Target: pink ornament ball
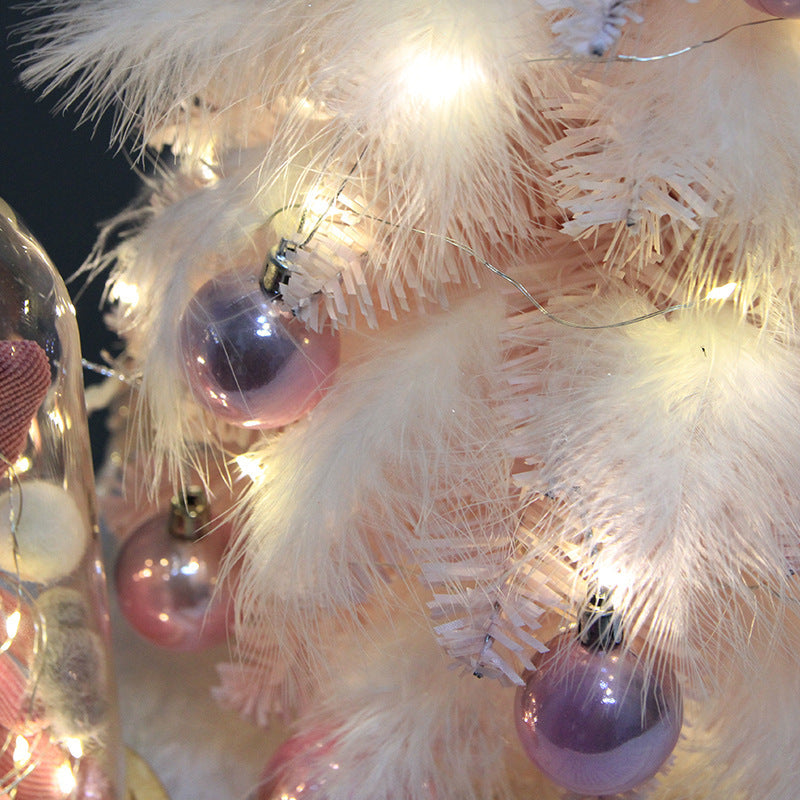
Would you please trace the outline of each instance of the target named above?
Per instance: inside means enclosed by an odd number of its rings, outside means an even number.
[[[796,18],[800,17],[800,0],[745,0],[749,5],[763,12],[772,16],[784,18]]]
[[[564,633],[550,642],[548,652],[534,659],[535,670],[516,694],[515,725],[525,752],[544,774],[563,788],[581,795],[612,795],[632,789],[655,775],[670,755],[677,743],[682,725],[682,696],[674,673],[664,663],[656,663],[650,674],[634,653],[619,648],[609,651],[591,649],[577,643],[574,634]]]
[[[170,515],[164,514],[148,520],[129,536],[120,550],[115,567],[115,579],[120,608],[126,619],[139,634],[158,646],[175,651],[198,651],[225,641],[232,607],[229,593],[222,587],[217,587],[221,562],[228,537],[216,530],[196,540],[181,539],[170,533]]]
[[[295,422],[315,406],[322,397],[339,362],[340,346],[337,333],[328,325],[319,333],[310,329],[292,313],[282,300],[262,289],[258,276],[224,273],[208,281],[190,301],[179,322],[180,345],[186,378],[194,399],[218,417],[234,425],[249,428],[274,429]]]
[[[264,771],[256,800],[328,800],[328,789],[333,779],[347,780],[346,765],[339,764],[335,755],[335,741],[327,731],[318,728],[293,736],[282,744],[275,753]],[[420,787],[398,790],[396,796],[400,800],[411,798],[418,800],[436,800],[436,791],[426,782]]]
[[[264,771],[260,788],[256,800],[278,800],[289,797],[299,800],[327,800],[326,785],[331,774],[338,770],[339,766],[331,756],[333,744],[322,731],[313,730],[292,737],[285,741],[274,754]]]

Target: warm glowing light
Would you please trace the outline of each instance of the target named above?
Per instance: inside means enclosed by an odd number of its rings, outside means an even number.
[[[331,211],[332,207],[331,197],[320,194],[313,194],[308,197],[304,203],[303,210],[309,218],[316,220],[323,218]]]
[[[483,78],[483,73],[476,63],[454,55],[429,52],[420,53],[410,59],[403,73],[403,81],[410,95],[432,106],[441,105]]]
[[[53,424],[59,431],[63,433],[66,427],[64,419],[60,412],[56,408],[47,412],[49,418]]]
[[[76,759],[82,758],[84,754],[83,752],[82,743],[79,739],[71,737],[64,740],[64,744],[71,756]]]
[[[265,471],[261,463],[260,459],[255,456],[245,453],[235,457],[234,461],[242,476],[249,478],[254,481],[258,479],[264,475]]]
[[[21,614],[19,610],[14,610],[6,619],[6,634],[9,639],[13,639],[17,634],[21,620]]]
[[[201,178],[207,182],[212,182],[218,180],[218,170],[211,164],[204,160],[199,162],[199,170]]]
[[[200,565],[196,558],[191,558],[189,562],[185,564],[180,567],[180,574],[188,576],[198,574],[200,569]]]
[[[705,298],[707,300],[725,300],[731,297],[738,287],[738,283],[732,282],[722,286],[711,289],[707,294]]]
[[[15,474],[19,475],[23,474],[31,469],[32,465],[32,460],[27,456],[20,456],[14,463],[12,468]]]
[[[70,795],[77,786],[77,782],[69,763],[64,762],[55,770],[55,779],[60,792],[66,795]]]
[[[109,292],[109,300],[112,302],[119,302],[128,307],[133,307],[137,305],[140,299],[140,294],[137,285],[123,280],[118,279],[112,285]]]
[[[56,317],[71,316],[75,316],[75,309],[72,303],[68,301],[60,301],[56,303],[54,310]]]
[[[31,755],[30,747],[28,742],[23,736],[17,736],[15,742],[13,754],[12,756],[15,767],[18,768],[24,767],[30,759]]]
[[[219,160],[217,156],[217,150],[213,140],[201,142],[188,142],[185,151],[187,155],[196,159],[198,177],[207,183],[213,183],[219,180],[220,175],[219,164]]]
[[[630,572],[617,564],[598,561],[593,572],[593,582],[598,586],[609,591],[612,602],[615,594],[622,593],[630,589],[633,583],[633,579]]]

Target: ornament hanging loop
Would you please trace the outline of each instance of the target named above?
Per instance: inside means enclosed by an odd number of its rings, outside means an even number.
[[[186,489],[185,494],[172,498],[168,526],[169,533],[177,538],[195,542],[207,532],[206,527],[210,519],[210,515],[206,495],[202,488],[197,486],[191,486]]]
[[[605,588],[600,588],[589,596],[580,611],[578,618],[578,637],[581,644],[588,649],[606,651],[613,650],[621,644],[623,636],[618,616],[615,612],[611,602],[612,590]]]
[[[294,242],[283,237],[278,245],[269,253],[265,266],[264,273],[261,279],[261,287],[270,296],[281,297],[281,287],[287,284],[292,270],[293,262],[292,256],[298,251],[298,245]]]

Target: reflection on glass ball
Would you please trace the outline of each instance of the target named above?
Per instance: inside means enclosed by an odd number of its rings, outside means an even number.
[[[549,651],[533,660],[536,668],[516,694],[515,719],[518,735],[529,758],[555,783],[578,794],[609,795],[627,791],[655,775],[675,748],[682,725],[682,696],[674,674],[667,665],[657,662],[650,673],[631,651],[590,649],[576,643],[574,634],[564,633],[548,643]]]
[[[283,743],[274,754],[264,771],[263,780],[257,796],[257,800],[280,800],[280,798],[289,797],[299,800],[326,800],[326,784],[329,776],[340,768],[331,756],[332,744],[322,731],[314,730],[291,737]]]
[[[330,783],[338,777],[342,768],[335,756],[335,740],[330,738],[330,733],[321,729],[312,729],[292,737],[283,743],[275,753],[264,771],[261,784],[255,800],[328,800]],[[397,795],[398,800],[409,798],[416,800],[435,800],[436,792],[427,782],[418,788],[398,790]]]
[[[300,418],[319,402],[339,361],[340,348],[338,335],[328,324],[320,333],[308,329],[281,300],[263,290],[257,276],[227,272],[207,282],[192,299],[183,314],[179,324],[180,345],[188,384],[196,401],[225,421],[238,426],[271,429],[289,424]]]
[[[777,17],[782,17],[791,18],[800,17],[800,0],[745,0],[749,5],[767,14]]]
[[[180,539],[171,533],[169,515],[161,515],[144,523],[125,541],[117,559],[115,571],[116,588],[122,613],[136,631],[155,644],[165,648],[180,651],[198,650],[225,641],[231,606],[229,594],[222,588],[217,588],[220,566],[227,539],[218,530],[196,540]]]

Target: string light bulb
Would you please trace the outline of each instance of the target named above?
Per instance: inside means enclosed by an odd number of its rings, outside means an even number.
[[[712,288],[706,295],[704,299],[707,300],[717,300],[722,301],[731,298],[739,286],[738,282],[730,282],[722,286]]]
[[[12,758],[14,765],[17,769],[25,767],[30,759],[31,756],[30,745],[26,738],[18,734],[15,739],[13,754]]]
[[[438,108],[486,77],[480,67],[474,60],[453,54],[425,51],[416,54],[408,60],[402,74],[402,83],[409,97],[422,102],[431,107]]]
[[[56,767],[55,776],[55,780],[59,790],[66,796],[70,796],[77,786],[77,781],[70,765],[67,761]]]
[[[267,472],[259,457],[247,453],[243,453],[238,455],[233,459],[242,477],[248,478],[253,481],[260,479]]]
[[[8,616],[6,620],[6,633],[9,640],[13,640],[16,636],[18,632],[21,620],[21,612],[17,609]]]

